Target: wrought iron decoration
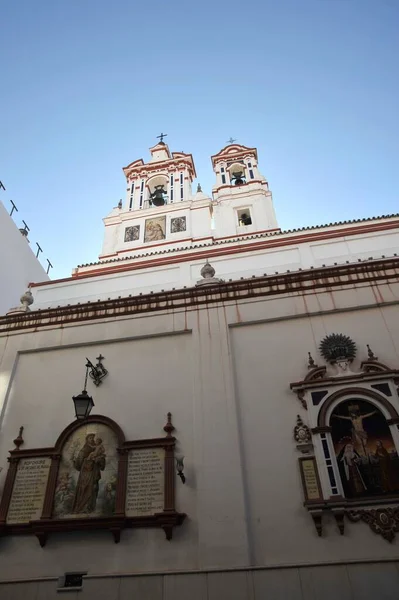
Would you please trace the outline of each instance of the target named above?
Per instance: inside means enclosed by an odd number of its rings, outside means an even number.
[[[329,334],[321,342],[319,347],[321,354],[325,360],[331,363],[335,363],[338,360],[345,360],[352,361],[356,355],[356,346],[350,337],[343,334]]]
[[[90,360],[86,358],[87,362],[86,366],[90,369],[89,371],[89,375],[92,380],[96,386],[99,386],[104,378],[109,373],[102,363],[102,361],[105,357],[100,354],[96,359],[98,364],[94,365]]]

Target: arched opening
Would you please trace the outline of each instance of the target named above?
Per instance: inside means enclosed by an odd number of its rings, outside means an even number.
[[[148,190],[148,203],[150,207],[153,206],[157,207],[165,205],[168,201],[168,197],[167,193],[169,180],[166,175],[158,175],[149,179],[147,183]]]
[[[234,185],[239,186],[237,185],[242,185],[246,183],[246,169],[244,164],[240,162],[235,162],[228,167],[228,171],[230,175],[230,182]]]

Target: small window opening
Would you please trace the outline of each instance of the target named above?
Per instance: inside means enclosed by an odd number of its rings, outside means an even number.
[[[68,589],[78,589],[82,588],[83,584],[83,576],[87,575],[87,572],[71,572],[66,574],[59,579],[58,588],[59,591]]]
[[[83,582],[83,574],[81,573],[74,573],[70,574],[66,574],[65,577],[64,587],[81,587]]]
[[[140,193],[139,206],[141,210],[143,208],[144,194],[144,179],[142,179],[140,189]]]
[[[174,186],[173,188],[174,182],[174,180],[173,173],[170,177],[170,202],[173,203],[174,197]]]
[[[131,185],[130,195],[129,210],[132,210],[134,198],[134,188],[135,182],[133,181]]]
[[[221,174],[222,184],[226,184],[226,180],[225,169],[224,167],[221,167]]]

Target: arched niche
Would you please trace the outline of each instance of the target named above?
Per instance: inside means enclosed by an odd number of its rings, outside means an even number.
[[[147,182],[147,186],[151,194],[152,193],[154,192],[156,186],[161,185],[163,185],[166,190],[169,182],[169,177],[165,174],[157,174],[153,176],[148,178]],[[173,177],[173,174],[170,176]]]
[[[54,500],[52,510],[52,517],[58,519],[76,519],[90,516],[100,518],[114,516],[117,493],[119,457],[118,450],[125,441],[124,435],[120,427],[112,420],[107,417],[93,415],[82,421],[75,421],[64,430],[56,442],[56,448],[59,453],[60,458],[54,492]]]
[[[331,394],[323,404],[318,415],[318,427],[330,427],[329,418],[333,407],[341,401],[358,396],[370,401],[378,407],[384,407],[388,419],[399,419],[399,414],[391,403],[381,394],[375,391],[366,388],[356,387],[352,387],[339,390]]]
[[[386,415],[385,408],[373,398],[366,398],[352,393],[349,397],[343,398],[334,405],[329,419],[331,440],[337,466],[344,494],[347,499],[352,500],[374,497],[382,497],[393,494],[399,494],[399,460],[398,451]]]
[[[240,185],[246,182],[246,165],[239,161],[237,161],[227,167],[227,171],[229,172],[230,180],[235,182],[235,185]]]
[[[83,421],[76,420],[67,426],[58,437],[55,445],[55,449],[60,452],[66,441],[70,436],[70,435],[83,426],[87,426],[96,423],[102,424],[110,428],[116,435],[118,442],[118,446],[122,446],[125,441],[125,436],[120,426],[114,420],[102,415],[91,415]]]

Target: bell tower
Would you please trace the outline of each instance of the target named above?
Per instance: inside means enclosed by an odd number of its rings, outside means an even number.
[[[141,210],[156,207],[160,207],[178,202],[183,202],[191,199],[191,190],[192,182],[196,175],[195,168],[192,155],[181,152],[170,152],[168,145],[163,140],[166,134],[161,134],[162,140],[150,149],[151,157],[150,161],[145,164],[142,159],[136,160],[123,169],[128,185],[124,210]]]
[[[203,193],[192,194],[192,184],[197,175],[192,155],[181,152],[170,152],[168,145],[162,140],[166,135],[161,133],[159,142],[150,149],[151,159],[146,163],[141,159],[135,160],[123,169],[127,184],[125,202],[121,201],[104,220],[105,234],[102,252],[99,258],[103,260],[119,257],[134,256],[147,251],[156,252],[163,252],[175,250],[177,245],[184,241],[186,244],[194,243],[199,239],[208,239],[211,235],[212,200]]]
[[[258,169],[258,158],[257,149],[231,143],[211,158],[216,180],[213,190],[215,238],[218,238],[278,229],[271,193],[268,186],[268,182]]]

